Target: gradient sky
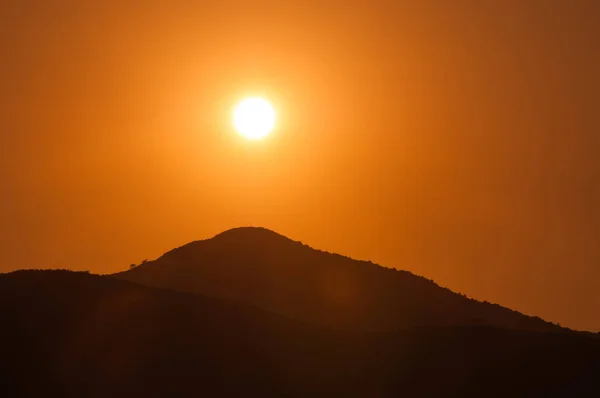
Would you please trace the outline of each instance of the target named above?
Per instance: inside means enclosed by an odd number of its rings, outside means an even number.
[[[231,227],[249,225],[264,226],[314,247],[412,271],[469,296],[498,303],[574,328],[600,330],[600,2],[595,0],[299,1],[165,1],[5,0],[0,3],[1,86],[0,95],[0,272],[32,267],[85,269],[101,273],[115,272],[193,240],[206,238]],[[237,135],[231,124],[231,106],[248,94],[269,97],[278,113],[278,128],[264,141],[247,141]]]

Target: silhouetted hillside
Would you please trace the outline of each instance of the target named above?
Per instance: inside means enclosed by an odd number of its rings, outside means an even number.
[[[422,397],[436,396],[477,397],[552,397],[597,396],[600,392],[600,340],[572,333],[544,333],[512,331],[481,327],[413,329],[399,333],[373,334],[325,330],[233,302],[141,286],[108,277],[63,271],[20,271],[0,276],[0,396],[5,397],[29,396],[92,397],[238,397],[242,396],[273,397],[395,397],[399,396]]]
[[[338,255],[316,250],[264,228],[238,228],[227,231],[207,240],[193,242],[171,251],[154,261],[147,262],[128,271],[115,275],[120,278],[152,286],[171,288],[183,292],[200,293],[216,297],[229,298],[252,304],[302,321],[334,328],[368,331],[392,331],[415,326],[430,326],[483,325],[513,329],[539,331],[561,331],[559,327],[536,317],[530,317],[503,307],[470,299],[439,286],[431,281],[408,272],[385,268],[369,262],[359,261]]]

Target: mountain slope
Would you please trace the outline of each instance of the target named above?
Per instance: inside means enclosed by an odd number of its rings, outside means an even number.
[[[264,228],[238,228],[227,231],[207,240],[193,242],[169,252],[157,259],[115,276],[127,280],[152,286],[170,288],[180,291],[238,300],[303,321],[334,328],[368,331],[392,331],[417,326],[483,325],[513,329],[540,331],[560,331],[559,327],[535,317],[529,317],[501,306],[475,301],[440,287],[431,281],[408,272],[385,268],[374,264],[316,250]]]
[[[572,333],[535,333],[486,328],[429,328],[384,334],[372,334],[325,330],[233,302],[141,286],[107,277],[63,271],[20,271],[0,276],[0,391],[4,397],[29,396],[98,397],[174,397],[195,396],[328,397],[333,396],[356,397],[430,396],[491,397],[511,396],[542,397],[594,396],[600,393],[600,384],[596,377],[600,369],[600,340]]]

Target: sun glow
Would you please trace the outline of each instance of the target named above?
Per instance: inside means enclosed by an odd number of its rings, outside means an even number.
[[[235,109],[233,122],[236,129],[241,135],[249,139],[258,139],[262,138],[271,132],[275,124],[275,111],[269,102],[262,98],[255,97],[245,99],[238,104]]]

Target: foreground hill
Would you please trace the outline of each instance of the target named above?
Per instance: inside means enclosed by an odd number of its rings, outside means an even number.
[[[537,317],[530,317],[500,306],[476,301],[441,287],[431,281],[408,272],[385,268],[369,262],[359,261],[338,255],[316,250],[264,228],[238,228],[219,234],[211,239],[193,242],[171,251],[154,261],[147,262],[131,270],[115,275],[120,278],[147,285],[238,300],[306,322],[333,328],[368,331],[391,331],[418,326],[484,325],[512,329],[539,331],[556,331],[562,329]]]
[[[391,397],[400,396],[423,397],[435,396],[486,397],[500,396],[547,397],[599,396],[600,340],[573,333],[546,333],[511,331],[491,328],[426,328],[409,330],[399,333],[373,334],[325,330],[233,302],[141,286],[108,277],[63,271],[20,271],[0,276],[0,392],[3,397],[29,396],[94,397],[170,397],[197,396],[220,397],[258,396],[263,397]]]

